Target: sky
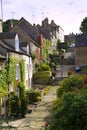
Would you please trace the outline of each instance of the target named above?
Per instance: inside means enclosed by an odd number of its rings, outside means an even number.
[[[0,2],[2,1],[3,15],[3,21],[5,21],[9,19],[18,19],[18,20],[22,17],[23,17],[29,22],[32,24],[39,24],[41,25],[43,19],[47,17],[48,17],[49,21],[50,24],[51,20],[55,20],[53,21],[58,25],[64,30],[64,34],[67,35],[73,32],[74,34],[79,33],[80,33],[79,26],[80,28],[81,23],[86,16],[87,18],[87,0],[5,0],[0,0]],[[0,16],[2,20],[2,14],[0,10]]]

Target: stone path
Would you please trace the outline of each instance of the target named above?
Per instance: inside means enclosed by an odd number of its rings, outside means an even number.
[[[12,122],[9,123],[9,125],[12,125],[14,127],[16,127],[11,129],[12,130],[42,130],[42,129],[46,123],[47,122],[49,122],[51,118],[50,119],[51,115],[50,111],[51,109],[52,103],[56,98],[56,91],[57,87],[56,86],[52,86],[49,91],[48,94],[42,97],[42,101],[37,105],[37,108],[36,106],[32,113],[26,115],[26,118],[22,119]]]
[[[50,115],[51,117],[50,113],[51,107],[53,100],[55,100],[56,96],[56,87],[52,86],[47,95],[43,96],[42,100],[35,109],[32,113],[32,114],[29,115],[28,113],[28,115],[24,122],[19,126],[18,130],[41,130],[41,129],[45,124],[46,122],[50,120]]]

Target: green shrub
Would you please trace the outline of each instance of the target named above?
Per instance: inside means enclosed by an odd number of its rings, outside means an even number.
[[[87,130],[87,86],[85,89],[81,90],[80,90],[78,94],[73,93],[69,92],[71,93],[66,93],[63,98],[62,101],[62,105],[58,105],[56,109],[53,112],[53,118],[52,122],[50,126],[50,130],[54,130],[52,129],[59,130]]]
[[[50,77],[50,71],[39,71],[33,74],[33,82],[39,84],[39,83],[43,84],[47,84],[48,81]]]
[[[57,108],[58,106],[62,106],[62,98],[55,98],[57,99],[53,102],[52,107],[52,111],[54,112]]]
[[[81,72],[83,73],[87,73],[87,66],[83,66],[82,68],[81,66]]]
[[[74,72],[71,70],[69,70],[67,74],[68,74],[68,76],[72,75]]]
[[[50,88],[50,86],[46,86],[48,87],[44,88],[43,93],[43,95],[46,95],[48,92]]]
[[[50,63],[51,68],[55,68],[56,66],[57,65],[53,62]]]
[[[35,91],[33,88],[30,88],[29,93],[31,93]]]
[[[27,98],[26,93],[24,83],[25,82],[20,82],[18,85],[18,86],[20,90],[20,94],[19,98],[21,103],[20,110],[21,116],[24,117],[27,111],[27,106],[28,102],[26,96]]]
[[[50,66],[47,64],[43,64],[39,66],[38,71],[50,71]]]
[[[85,84],[83,78],[81,76],[77,75],[73,74],[75,75],[72,75],[69,77],[62,80],[59,84],[60,87],[57,92],[57,96],[59,97],[63,95],[64,93],[69,92],[78,92],[79,90],[79,89],[83,88]]]
[[[38,69],[39,68],[39,64],[37,63],[35,63],[35,69]]]
[[[10,94],[6,102],[6,106],[8,110],[7,113],[10,113],[10,116],[13,116],[18,117],[20,112],[20,106],[18,96],[14,95],[15,94]]]
[[[29,104],[32,104],[36,102],[41,101],[41,93],[38,89],[37,91],[32,90],[34,91],[29,91],[28,94],[29,100]]]
[[[35,100],[36,102],[41,101],[41,93],[38,89],[36,92],[35,90]]]
[[[50,125],[50,130],[54,130],[52,129],[59,130],[86,130],[87,128],[87,84],[84,82],[86,77],[83,75],[73,75],[65,79],[60,82],[60,87],[57,91],[57,98],[53,104],[52,108],[52,112],[53,116],[52,117],[52,121]]]

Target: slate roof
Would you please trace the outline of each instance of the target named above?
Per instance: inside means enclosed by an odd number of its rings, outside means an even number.
[[[8,48],[6,49],[11,49],[15,50],[15,47],[14,40],[17,33],[13,32],[2,32],[4,33],[0,33],[0,41],[1,39],[2,43],[0,43],[2,45],[5,45],[3,46]]]
[[[0,33],[0,39],[11,39],[15,38],[16,34],[15,32],[2,32],[4,33]]]
[[[6,49],[9,50],[14,50],[15,49],[13,44],[13,46],[11,46],[11,44],[9,42],[3,39],[0,39],[2,42],[0,42],[0,46],[1,46]]]
[[[27,42],[23,42],[18,45],[21,47],[26,47],[27,46]]]
[[[50,39],[52,30],[51,28],[47,29],[43,29],[45,28],[43,27],[38,24],[37,27],[41,33],[42,33],[45,38]]]
[[[6,57],[7,53],[7,50],[5,49],[1,46],[0,47],[0,53],[1,55]]]
[[[59,27],[63,30],[60,26],[56,25],[56,24],[53,19],[49,25],[48,20],[48,18],[47,18],[42,21],[42,25],[41,27],[38,23],[37,27],[44,36],[46,38],[50,40],[52,36],[52,35],[56,36],[56,31],[60,32],[59,31]],[[46,23],[45,24],[45,22],[46,22]]]
[[[22,17],[18,23],[19,24],[17,24],[12,28],[11,32],[14,31],[19,34],[19,40],[20,38],[22,43],[23,42],[27,41],[32,42],[37,46],[39,47],[40,43],[39,38],[40,38],[40,34],[38,30],[38,29],[33,26],[27,21]]]
[[[87,45],[87,34],[78,34],[80,35],[76,35],[75,38],[75,46],[78,47],[86,47]]]
[[[0,41],[1,39],[0,46],[0,59],[2,57],[6,57],[7,55],[7,51],[13,51],[14,49],[15,48],[8,43],[10,42],[7,42],[9,38],[10,39],[14,39],[16,35],[16,33],[11,33],[7,32],[9,33],[5,32],[4,33],[0,33]],[[7,40],[6,41],[6,39],[7,39]]]
[[[5,33],[0,33],[0,41],[1,39],[0,44],[0,58],[5,57],[7,56],[7,52],[14,52],[18,53],[27,54],[27,52],[25,52],[22,48],[22,43],[21,46],[19,49],[20,49],[19,52],[16,52],[15,49],[15,41],[14,41],[16,34],[15,32],[3,32]],[[26,44],[28,43],[24,44],[27,46]],[[9,41],[9,39],[10,39],[10,40]],[[19,44],[20,46],[20,43]]]
[[[50,25],[55,28],[59,27],[56,23],[55,24],[53,19]]]
[[[72,33],[68,35],[64,35],[64,41],[66,42],[70,42],[71,44],[71,42],[75,43],[75,34]]]

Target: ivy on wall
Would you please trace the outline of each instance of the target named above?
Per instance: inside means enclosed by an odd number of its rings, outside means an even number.
[[[25,80],[25,61],[22,59],[20,62],[20,69],[21,77],[21,81],[24,82]]]
[[[51,41],[50,41],[46,39],[43,40],[42,51],[42,59],[44,59],[48,58],[49,52],[51,45]]]
[[[35,60],[37,56],[36,53],[32,53],[32,60],[34,61]]]
[[[7,71],[7,80],[8,84],[12,83],[16,78],[16,60],[17,59],[10,57],[8,61],[8,63],[6,67]]]
[[[0,97],[2,97],[6,95],[7,93],[8,95],[8,84],[10,84],[14,82],[16,78],[16,59],[11,57],[8,59],[8,64],[7,64],[5,69],[4,70],[0,70]]]
[[[18,85],[18,87],[20,90],[20,96],[19,96],[21,104],[20,112],[22,117],[24,117],[26,113],[27,109],[27,105],[26,94],[24,82],[25,80],[25,60],[22,59],[20,62],[20,70],[21,76],[21,80]]]
[[[0,70],[0,98],[8,94],[8,88],[6,80],[6,71],[4,70]]]
[[[16,81],[16,69],[17,59],[13,58],[14,57],[9,57],[8,64],[7,64],[5,69],[4,70],[0,70],[0,97],[2,97],[8,93],[8,84],[12,84],[15,90],[16,90],[18,83],[18,81]],[[25,61],[22,59],[20,62],[20,68],[21,78],[21,82],[24,82],[25,80]]]

